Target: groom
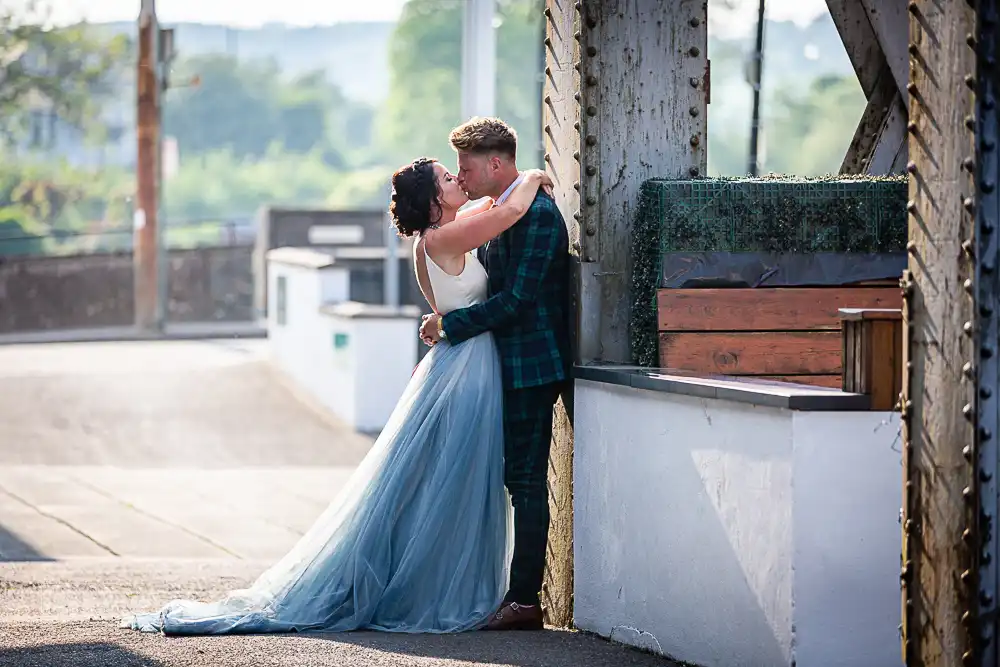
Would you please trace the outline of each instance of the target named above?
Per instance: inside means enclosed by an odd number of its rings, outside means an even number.
[[[486,302],[441,316],[426,315],[420,331],[421,338],[435,342],[442,339],[457,343],[492,330],[501,359],[504,393],[505,482],[514,507],[514,547],[509,590],[486,630],[537,630],[544,625],[539,595],[542,586],[549,525],[547,475],[554,405],[569,374],[570,352],[568,317],[569,262],[567,229],[554,200],[541,189],[526,214],[516,224],[478,250],[478,256],[488,273],[489,297]],[[516,133],[503,121],[493,118],[474,118],[450,132],[450,141],[458,156],[458,183],[473,200],[488,196],[501,205],[520,180],[516,162]]]

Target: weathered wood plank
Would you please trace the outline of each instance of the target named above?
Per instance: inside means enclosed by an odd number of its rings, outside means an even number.
[[[841,336],[839,332],[816,331],[812,332],[767,332],[709,333],[660,333],[660,365],[664,368],[727,375],[812,375],[841,374]]]
[[[821,329],[840,330],[838,310],[845,308],[900,308],[902,300],[898,286],[890,287],[769,288],[735,289],[662,289],[658,291],[658,330],[665,331],[783,331]]]
[[[975,75],[974,53],[966,44],[966,35],[974,31],[973,9],[963,1],[915,0],[910,18],[911,78],[915,93],[910,97],[909,116],[914,125],[909,141],[911,209],[909,235],[912,250],[904,283],[910,296],[904,301],[905,344],[905,392],[903,428],[903,460],[904,476],[903,521],[913,529],[903,532],[903,657],[905,664],[939,667],[962,665],[965,651],[978,651],[961,619],[966,610],[976,620],[977,604],[962,582],[961,573],[974,564],[974,545],[963,540],[963,530],[975,523],[974,506],[963,499],[963,489],[975,483],[974,469],[963,455],[963,447],[974,445],[973,428],[963,414],[963,405],[975,404],[971,384],[963,375],[963,365],[976,358],[971,338],[962,331],[964,323],[975,319],[971,299],[961,287],[973,270],[962,243],[973,236],[973,226],[962,199],[975,191],[962,160],[975,154],[971,133],[964,128],[964,117],[974,111],[964,77]]]

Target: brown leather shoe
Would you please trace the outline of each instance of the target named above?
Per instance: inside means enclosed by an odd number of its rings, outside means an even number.
[[[520,605],[515,602],[503,605],[494,615],[483,630],[496,631],[535,631],[543,629],[543,613],[540,605]]]

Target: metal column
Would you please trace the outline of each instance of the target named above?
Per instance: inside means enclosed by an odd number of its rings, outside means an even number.
[[[496,65],[496,38],[493,24],[495,13],[495,0],[465,0],[463,16],[462,47],[462,110],[463,120],[475,116],[495,116]]]

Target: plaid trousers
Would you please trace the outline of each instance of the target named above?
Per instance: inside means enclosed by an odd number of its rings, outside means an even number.
[[[504,601],[529,605],[538,603],[543,581],[549,523],[549,510],[547,485],[548,463],[552,433],[553,409],[563,383],[551,383],[543,385],[504,391],[504,477],[514,510],[514,550],[510,573],[510,586]]]

